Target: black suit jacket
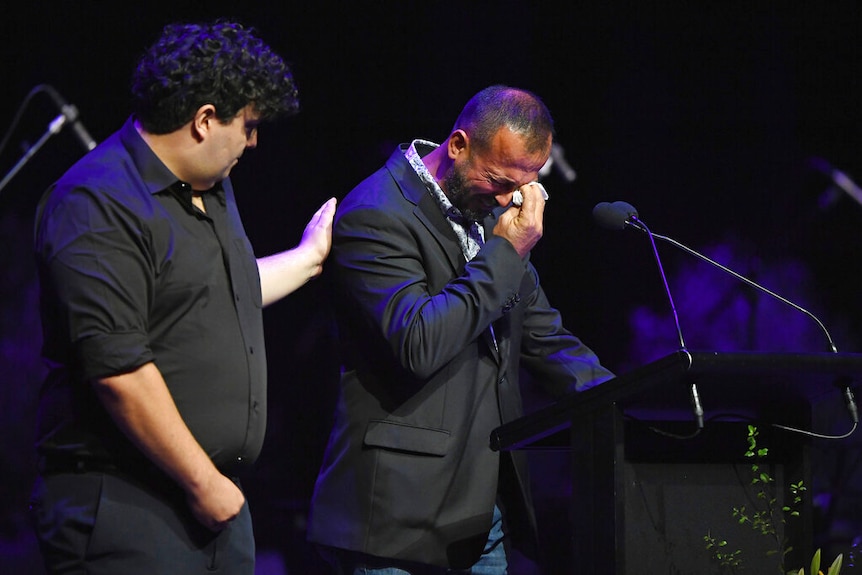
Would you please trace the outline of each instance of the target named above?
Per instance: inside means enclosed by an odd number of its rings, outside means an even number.
[[[485,223],[486,243],[472,262],[466,262],[455,235],[436,202],[398,148],[383,168],[356,187],[340,204],[334,225],[333,250],[326,268],[335,273],[337,314],[344,367],[334,425],[313,496],[309,539],[325,545],[374,555],[458,568],[470,567],[481,553],[488,534],[498,490],[502,494],[511,530],[535,532],[523,456],[514,454],[515,462],[503,461],[505,485],[500,484],[501,455],[488,447],[492,429],[523,414],[517,374],[523,366],[556,395],[592,385],[611,377],[592,352],[562,326],[559,313],[549,305],[533,267],[518,254],[507,240],[492,235],[493,217]]]

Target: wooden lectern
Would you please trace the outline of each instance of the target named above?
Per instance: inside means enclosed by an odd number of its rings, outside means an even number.
[[[775,428],[773,424],[809,430],[813,405],[822,401],[847,402],[846,388],[855,393],[862,375],[862,354],[824,353],[697,352],[683,349],[580,393],[572,395],[494,430],[490,439],[494,450],[533,449],[569,430],[567,446],[572,455],[572,573],[613,573],[624,575],[663,573],[694,574],[716,572],[702,537],[708,533],[728,540],[730,549],[743,549],[745,573],[768,573],[774,568],[775,560],[767,557],[768,539],[732,518],[732,508],[755,503],[745,499],[751,461],[744,461],[748,423],[756,424],[760,433],[759,445],[769,447],[768,465],[780,493],[799,479],[811,486],[810,441],[804,435]],[[779,527],[795,547],[785,560],[788,567],[808,566],[813,553],[810,492],[799,517]],[[731,532],[742,529],[744,534],[731,543]],[[790,496],[779,493],[779,506]],[[854,420],[848,410],[848,431]],[[701,408],[703,428],[698,428]]]

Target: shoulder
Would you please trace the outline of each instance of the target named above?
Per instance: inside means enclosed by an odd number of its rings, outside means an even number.
[[[52,187],[56,194],[61,191],[82,188],[89,188],[95,191],[106,188],[110,188],[116,182],[124,182],[133,178],[132,174],[135,169],[129,154],[121,143],[118,135],[114,134],[80,159],[67,170],[56,182]]]
[[[383,166],[360,182],[342,201],[343,206],[368,203],[380,204],[386,202],[398,203],[401,199],[414,205],[419,203],[425,194],[425,187],[418,175],[404,156],[404,144],[392,153]]]
[[[367,209],[395,211],[403,209],[412,209],[413,204],[406,199],[404,190],[411,185],[391,169],[392,157],[388,163],[367,177],[358,184],[340,201],[336,218],[352,212],[363,211]]]
[[[109,222],[132,218],[134,214],[148,213],[153,199],[141,179],[131,158],[115,134],[79,160],[43,194],[37,212],[37,226],[42,226],[51,220],[63,220],[68,227],[77,222],[87,227],[95,226],[100,222]]]

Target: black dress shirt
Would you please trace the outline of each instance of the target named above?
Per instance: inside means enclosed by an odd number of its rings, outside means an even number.
[[[130,118],[122,128],[75,165],[44,195],[37,212],[36,251],[40,276],[44,339],[43,354],[50,368],[41,395],[38,446],[43,455],[60,452],[120,461],[133,449],[105,412],[88,383],[95,379],[125,373],[151,361],[159,368],[182,417],[199,443],[220,467],[232,467],[238,462],[251,462],[258,456],[264,436],[266,411],[266,373],[260,281],[256,261],[237,210],[229,179],[204,194],[206,213],[192,206],[190,185],[178,181],[141,138]]]

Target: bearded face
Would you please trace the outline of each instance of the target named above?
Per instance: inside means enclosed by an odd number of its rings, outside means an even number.
[[[471,167],[470,165],[462,166],[456,164],[451,168],[442,181],[442,187],[454,207],[458,209],[465,218],[470,221],[481,221],[488,216],[496,205],[496,201],[490,202],[484,201],[483,197],[472,193],[468,185],[466,174]]]

